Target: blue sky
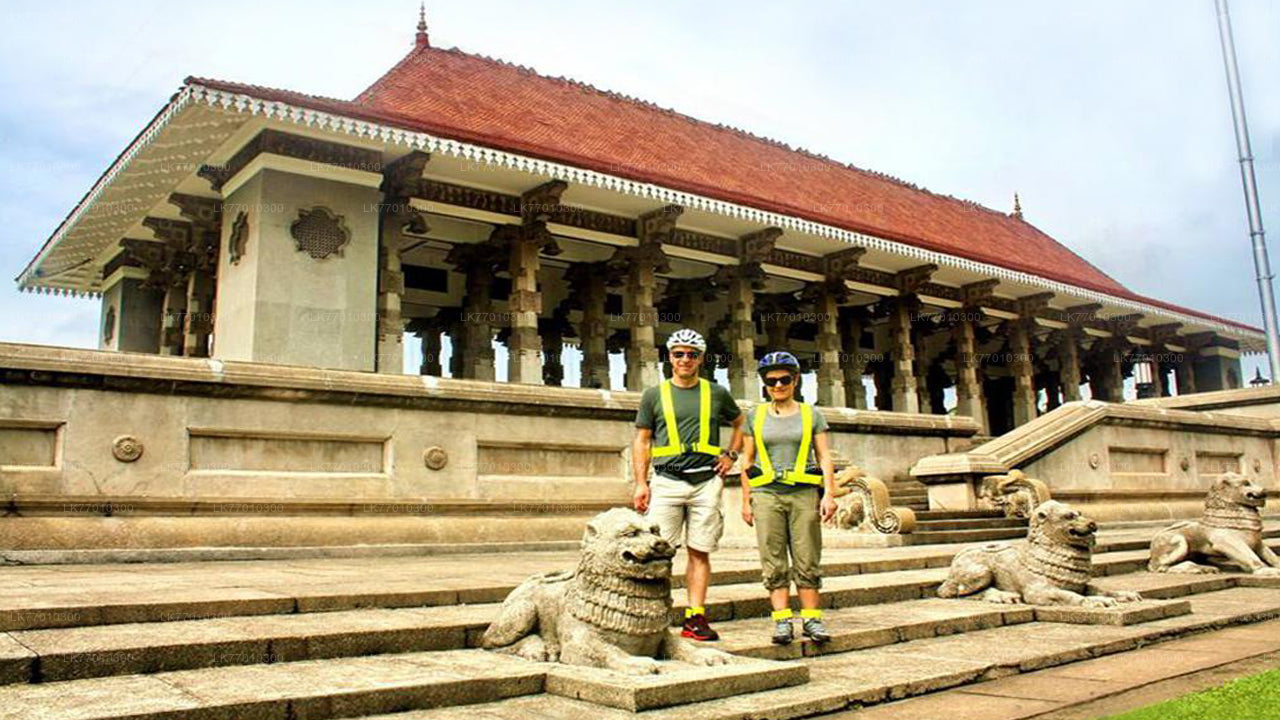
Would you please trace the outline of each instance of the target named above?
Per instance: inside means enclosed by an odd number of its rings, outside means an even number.
[[[427,6],[433,44],[490,55],[656,102],[705,120],[726,123],[1005,211],[1019,191],[1025,217],[1133,290],[1251,324],[1261,324],[1212,1],[1040,3],[995,0],[799,3],[706,2],[686,5],[627,2],[436,2]],[[0,340],[92,347],[96,342],[97,302],[18,293],[12,279],[121,149],[192,73],[349,99],[409,51],[417,12],[417,1],[338,3],[324,1],[47,3],[6,0],[0,17],[0,276]],[[1274,238],[1280,231],[1280,12],[1280,2],[1233,0],[1232,11],[1266,224]]]

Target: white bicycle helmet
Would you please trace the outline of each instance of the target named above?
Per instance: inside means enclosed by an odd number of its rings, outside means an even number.
[[[684,346],[694,348],[701,352],[707,351],[707,345],[703,336],[694,330],[686,328],[677,331],[670,336],[666,342],[666,348],[669,350],[677,346]]]

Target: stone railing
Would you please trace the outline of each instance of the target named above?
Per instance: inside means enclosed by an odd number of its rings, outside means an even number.
[[[1212,479],[1228,471],[1241,472],[1274,489],[1277,475],[1277,443],[1280,439],[1280,419],[1238,414],[1169,409],[1154,403],[1110,403],[1087,401],[1068,403],[1008,433],[962,453],[941,454],[920,459],[910,473],[928,486],[931,509],[975,509],[990,490],[984,490],[984,477],[1009,475],[1013,469],[1044,481],[1054,498],[1071,502],[1100,520],[1149,520],[1198,516],[1204,492]],[[1212,392],[1219,407],[1228,402],[1230,393],[1257,395],[1254,390]]]

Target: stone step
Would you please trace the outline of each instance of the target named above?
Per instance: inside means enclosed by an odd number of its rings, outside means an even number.
[[[32,589],[14,589],[0,594],[0,632],[150,622],[164,622],[237,616],[271,616],[372,608],[437,607],[501,602],[515,585],[514,581],[485,585],[446,578],[427,578],[413,582],[311,584],[294,587],[283,585],[268,590],[234,587],[216,587],[205,590],[178,588],[165,591],[64,592],[35,594]],[[945,570],[932,584],[935,588],[960,546],[931,552],[869,560],[823,563],[828,584],[852,575],[868,587],[883,585],[889,600],[920,598],[922,594],[901,590],[901,574],[934,567]],[[1102,576],[1146,569],[1147,554],[1145,549],[1108,552],[1112,547],[1132,547],[1136,541],[1114,541],[1101,540],[1098,545],[1094,564],[1095,574]],[[722,587],[740,586],[758,597],[759,569],[753,568],[717,571],[713,575],[713,601]]]
[[[216,718],[334,718],[471,704],[543,692],[546,682],[545,665],[477,650],[466,650],[187,670],[149,675],[135,675],[0,687],[0,720],[102,720],[120,718],[135,720],[189,720]]]
[[[1018,518],[1005,518],[950,519],[940,519],[917,521],[916,532],[929,532],[947,530],[987,529],[1008,528],[1019,528],[1025,533],[1028,524],[1027,520]]]
[[[985,542],[1022,539],[1026,536],[1026,528],[1015,527],[1011,528],[992,528],[957,530],[925,530],[903,535],[903,545],[950,544]]]
[[[994,510],[930,510],[923,513],[917,513],[917,521],[935,520],[942,519],[966,519],[989,518],[1000,518],[1004,517],[1002,512]]]
[[[287,662],[364,655],[473,648],[498,611],[498,603],[419,608],[375,609],[78,627],[10,632],[0,646],[0,683],[43,682],[221,666]],[[941,600],[931,597],[945,572],[938,569],[880,577],[897,582],[876,582],[875,576],[849,576],[828,581],[823,604],[834,608],[832,626],[840,633],[827,652],[873,646],[889,638],[893,642],[1032,620],[1030,608]],[[764,644],[771,632],[767,603],[757,585],[747,584],[718,588],[707,610],[715,620],[741,619],[720,625],[730,651],[754,657],[784,659],[819,653],[801,641],[786,649]],[[1240,575],[1218,576],[1211,582],[1196,577],[1142,574],[1145,578],[1108,578],[1113,587],[1179,587],[1150,597],[1177,597],[1239,585]],[[927,598],[881,605],[885,598]]]
[[[1280,592],[1271,589],[1238,587],[1193,597],[1191,614],[1133,625],[1075,625],[1035,621],[886,644],[859,650],[800,659],[810,668],[810,682],[805,685],[680,706],[649,717],[655,720],[733,720],[759,717],[786,720],[865,706],[1126,651],[1187,635],[1280,617]],[[468,707],[468,715],[486,720],[571,719],[589,717],[593,720],[634,720],[634,715],[566,698],[540,695]],[[365,720],[454,720],[458,713],[440,709],[373,717]]]

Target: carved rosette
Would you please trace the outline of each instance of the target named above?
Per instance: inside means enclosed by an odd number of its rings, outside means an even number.
[[[1051,494],[1047,486],[1043,481],[1027,477],[1021,470],[1015,469],[1004,475],[994,475],[983,478],[979,491],[979,498],[990,508],[1000,510],[1009,518],[1028,518],[1034,508],[1051,499]]]
[[[112,444],[112,452],[114,457],[121,462],[133,462],[139,459],[143,453],[144,449],[143,443],[134,436],[128,435],[124,435],[116,438]]]
[[[314,259],[323,259],[335,254],[341,257],[345,246],[349,243],[351,234],[342,217],[320,205],[307,210],[300,210],[298,219],[291,226],[290,230],[298,251],[307,253]]]
[[[427,468],[438,471],[442,469],[447,465],[448,459],[447,452],[442,448],[438,446],[433,446],[424,451],[424,462]]]
[[[884,482],[876,478],[868,477],[857,466],[849,466],[837,475],[835,497],[837,504],[837,514],[825,524],[830,528],[885,534],[908,534],[914,531],[916,523],[915,512],[908,508],[891,506],[888,489]]]

